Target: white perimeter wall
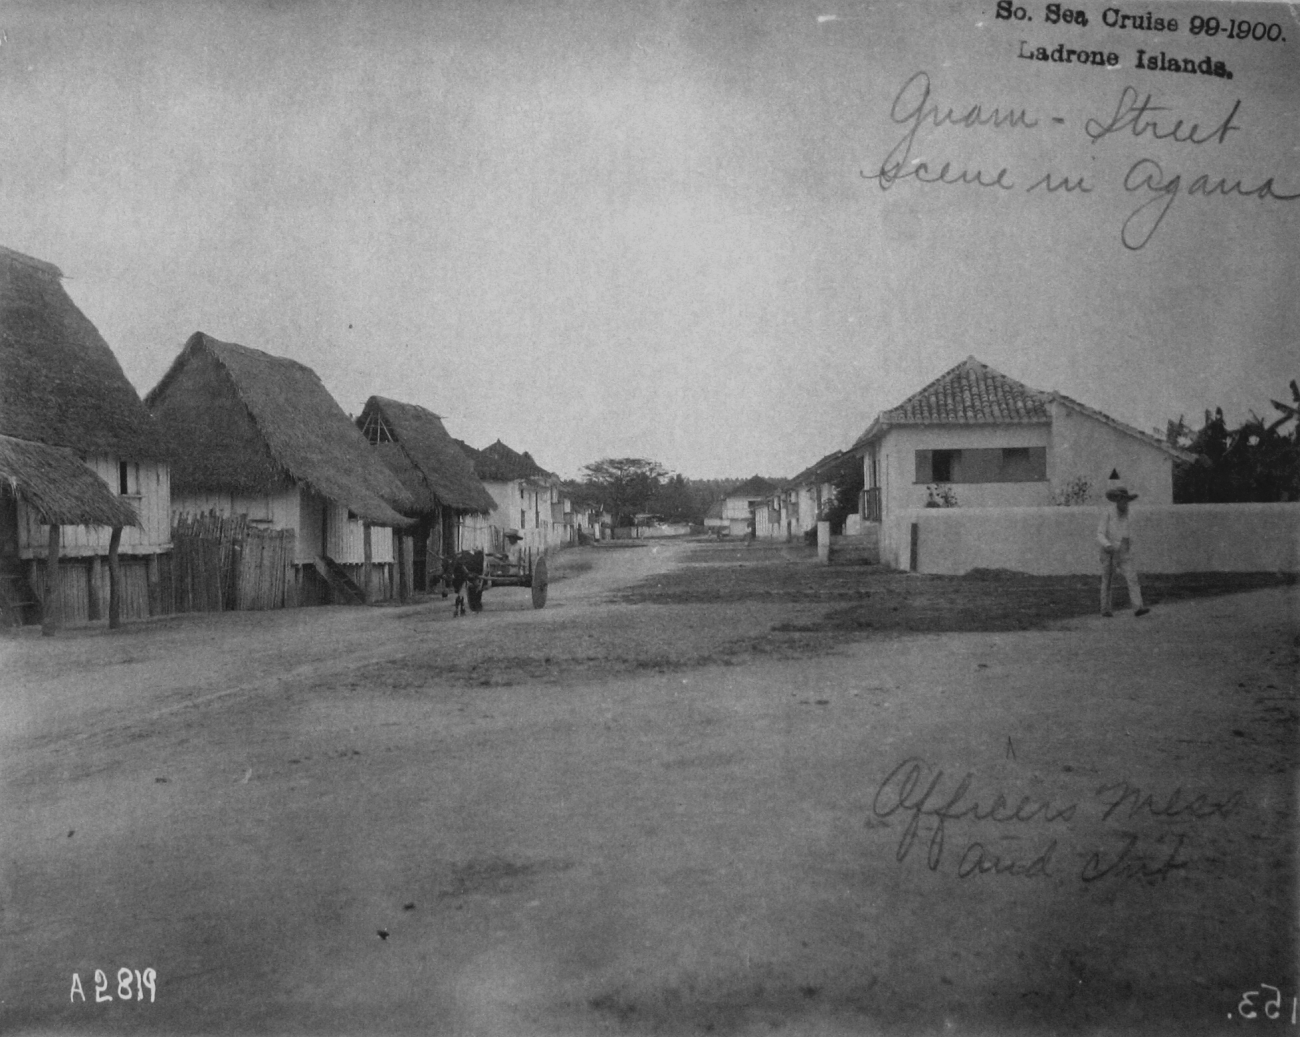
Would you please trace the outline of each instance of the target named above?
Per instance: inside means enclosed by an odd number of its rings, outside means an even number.
[[[896,513],[882,525],[881,563],[903,569],[909,568],[911,523],[919,524],[918,572],[959,575],[975,568],[1005,569],[1034,574],[1089,574],[1101,571],[1096,533],[1103,509],[1095,507],[1048,507],[1032,508],[980,508],[918,509]],[[1188,572],[1300,572],[1300,503],[1167,505],[1143,507],[1140,501],[1131,508],[1134,561],[1140,571],[1167,573]]]

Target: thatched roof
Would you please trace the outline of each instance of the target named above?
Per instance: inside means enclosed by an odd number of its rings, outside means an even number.
[[[195,332],[176,360],[146,400],[170,446],[172,491],[223,490],[238,493],[272,493],[294,482],[343,505],[368,523],[399,527],[410,523],[393,509],[412,505],[408,494],[326,389],[315,372],[300,363]]]
[[[139,526],[140,522],[133,508],[123,499],[112,493],[108,485],[69,449],[0,435],[0,483],[7,484],[14,496],[36,509],[47,524],[97,526]]]
[[[63,289],[59,268],[0,246],[0,433],[28,441],[72,448],[83,456],[104,455],[135,460],[159,457],[162,452],[153,423],[108,345]]]
[[[413,514],[426,513],[443,506],[462,512],[488,513],[497,506],[475,474],[474,466],[446,431],[439,416],[424,408],[377,396],[371,396],[356,423],[364,431],[372,427],[375,434],[366,436],[382,460],[400,480],[414,501]]]
[[[538,465],[527,451],[518,453],[499,440],[481,450],[472,449],[459,440],[455,441],[471,460],[478,478],[485,482],[502,482],[522,480],[549,482],[558,478]]]

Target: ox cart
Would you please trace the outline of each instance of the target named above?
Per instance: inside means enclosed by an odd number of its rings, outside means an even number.
[[[540,609],[545,606],[549,583],[545,556],[533,557],[531,551],[514,561],[507,556],[480,551],[463,551],[451,557],[443,557],[443,597],[447,596],[449,586],[456,593],[454,612],[457,616],[465,614],[467,601],[469,611],[478,612],[483,609],[483,592],[492,587],[520,587],[530,589],[533,608]]]

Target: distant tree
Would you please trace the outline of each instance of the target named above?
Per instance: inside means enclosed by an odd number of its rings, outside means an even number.
[[[1182,417],[1168,423],[1165,440],[1196,455],[1194,462],[1176,462],[1174,473],[1174,503],[1214,503],[1300,501],[1300,422],[1296,419],[1300,406],[1300,388],[1294,380],[1290,385],[1294,406],[1270,400],[1281,416],[1268,424],[1252,413],[1251,418],[1236,429],[1229,429],[1221,409],[1206,413],[1203,428],[1193,433]],[[1281,430],[1289,422],[1293,426],[1289,434]]]
[[[832,534],[840,534],[848,516],[858,511],[860,494],[864,487],[864,471],[862,463],[853,463],[843,468],[832,480],[833,493],[826,517],[830,521]]]
[[[584,466],[584,477],[581,484],[585,502],[600,506],[610,513],[615,525],[630,525],[636,513],[647,511],[647,503],[659,492],[662,483],[669,473],[659,462],[642,458],[605,458]]]
[[[696,518],[697,509],[695,497],[689,484],[682,474],[676,474],[665,479],[647,503],[644,510],[650,513],[659,515],[671,523],[702,523],[702,513]]]

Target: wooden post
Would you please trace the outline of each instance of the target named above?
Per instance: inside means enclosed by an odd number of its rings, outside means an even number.
[[[113,527],[111,533],[108,557],[109,583],[109,609],[108,620],[110,629],[117,629],[121,623],[120,611],[121,607],[121,576],[118,555],[118,551],[123,527]]]
[[[88,617],[92,622],[101,620],[103,617],[101,607],[102,583],[103,577],[101,560],[98,555],[91,558],[89,573],[89,590]]]
[[[158,554],[150,554],[147,558],[147,590],[149,615],[157,615],[161,613],[160,582],[160,563]]]
[[[285,530],[284,570],[284,590],[283,607],[288,608],[298,607],[297,571],[295,566],[296,556],[296,532],[292,530]]]
[[[411,589],[408,574],[408,563],[410,551],[408,544],[408,537],[395,531],[396,567],[397,598],[403,602],[409,600]]]
[[[919,524],[913,521],[910,525],[909,571],[915,572],[919,570]]]
[[[60,526],[52,521],[49,525],[49,534],[44,584],[44,597],[42,611],[42,636],[52,636],[58,628],[59,606],[58,598],[60,586],[59,573]]]
[[[415,537],[402,537],[402,543],[406,544],[406,560],[402,564],[402,578],[406,582],[407,598],[415,593]]]
[[[363,521],[363,560],[362,587],[363,601],[369,603],[371,599],[372,554],[372,543],[371,524]]]

